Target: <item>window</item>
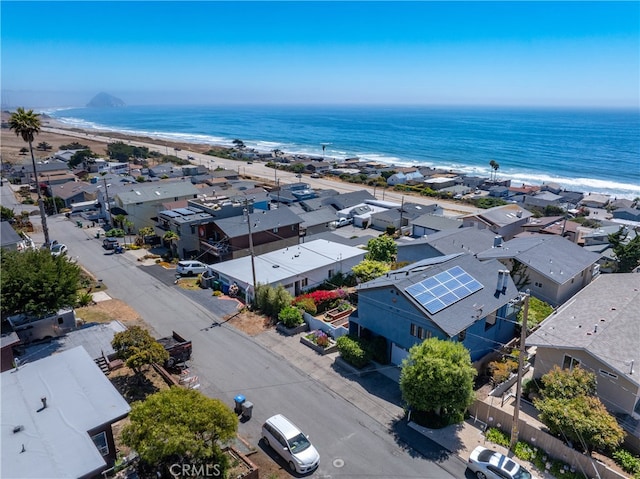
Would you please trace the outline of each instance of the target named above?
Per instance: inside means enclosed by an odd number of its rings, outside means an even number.
[[[617,375],[605,370],[601,369],[600,368],[599,373],[602,375],[612,379],[617,379],[618,377]]]
[[[565,355],[563,361],[563,369],[567,369],[571,370],[575,367],[579,366],[581,363],[579,360],[568,355]]]
[[[308,286],[308,278],[303,278],[300,283],[301,287],[304,287]]]
[[[418,327],[417,330],[417,337],[421,339],[423,338],[424,332],[424,331],[422,327]]]
[[[410,335],[415,337],[416,336],[418,335],[416,333],[417,327],[415,324],[411,323],[410,326]]]
[[[272,232],[274,233],[278,233],[279,228],[275,227],[277,228],[273,228]]]
[[[94,443],[101,454],[101,455],[105,456],[109,454],[108,442],[107,441],[106,433],[107,432],[103,431],[91,437]]]
[[[63,317],[59,317],[57,320],[58,324],[62,325],[64,322],[64,321]]]
[[[334,275],[334,271],[333,269],[329,269],[328,272],[328,278],[330,278]]]

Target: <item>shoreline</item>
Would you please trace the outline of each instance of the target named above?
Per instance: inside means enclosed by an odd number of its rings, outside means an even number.
[[[543,165],[532,154],[532,159],[523,164],[521,159],[512,164],[508,164],[498,171],[498,178],[511,181],[512,186],[526,185],[541,186],[545,184],[556,184],[566,191],[579,191],[585,194],[593,193],[609,195],[610,197],[633,199],[640,196],[640,184],[635,184],[633,176],[620,174],[632,170],[633,166],[620,166],[608,170],[619,172],[613,178],[605,179],[589,176],[589,172],[564,172],[564,177],[554,170],[535,169],[537,164]],[[360,152],[351,154],[341,151],[335,145],[330,153],[327,148],[327,160],[341,162],[347,158],[358,157],[365,161],[376,162],[393,167],[418,167],[432,168],[471,176],[490,177],[493,173],[488,163],[478,164],[477,158],[467,163],[462,159],[430,158],[425,156],[423,150],[417,150],[417,159],[396,157],[391,153],[372,151],[368,154]],[[50,121],[55,121],[61,128],[108,134],[113,136],[122,135],[144,139],[157,143],[187,145],[198,150],[203,145],[225,148],[233,148],[231,137],[220,138],[208,135],[174,131],[156,132],[150,136],[147,131],[133,132],[101,126],[79,120],[65,121],[58,118],[48,117]],[[244,142],[248,149],[269,153],[276,148],[291,156],[298,156],[302,159],[319,158],[325,156],[318,145],[313,146],[305,143],[297,144],[295,139],[291,145],[266,138],[259,138]],[[87,128],[83,127],[83,123],[91,125]],[[171,125],[164,124],[165,130]]]
[[[163,154],[177,154],[177,151],[196,153],[202,155],[210,150],[234,148],[226,145],[208,142],[186,141],[178,141],[159,137],[140,135],[106,128],[102,129],[86,129],[69,125],[62,121],[44,114],[41,121],[41,133],[83,139],[90,143],[105,145],[111,141],[118,140],[129,142],[137,142]],[[604,193],[613,198],[624,198],[633,200],[640,195],[640,191],[638,194],[630,193],[626,194]],[[225,160],[234,162],[233,170],[247,165],[247,161],[239,160]],[[251,175],[256,176],[268,182],[273,176],[273,170],[269,168],[269,174]],[[318,158],[314,155],[296,154],[302,158]],[[373,192],[374,188],[366,185],[358,185],[363,188]],[[253,151],[268,153],[274,150],[262,150],[249,148]],[[463,171],[451,168],[447,171],[467,174]],[[222,160],[220,157],[206,155],[210,159]],[[36,137],[34,144],[34,150],[40,138]],[[327,157],[333,161],[343,161],[332,157]],[[421,165],[413,163],[410,167],[420,167]],[[290,152],[282,152],[288,155],[297,155]],[[512,186],[517,186],[519,182],[512,182]],[[526,185],[536,185],[536,182],[530,182]],[[5,112],[3,112],[3,122],[5,119]],[[442,204],[447,200],[439,200]],[[202,158],[199,164],[203,164]],[[590,192],[582,192],[586,195]]]

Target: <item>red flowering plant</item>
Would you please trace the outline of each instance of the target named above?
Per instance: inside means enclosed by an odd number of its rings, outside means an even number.
[[[316,306],[318,314],[332,308],[341,299],[346,297],[347,293],[342,289],[332,290],[333,291],[323,290],[319,290],[301,295],[294,299],[293,304],[306,299],[311,299]]]

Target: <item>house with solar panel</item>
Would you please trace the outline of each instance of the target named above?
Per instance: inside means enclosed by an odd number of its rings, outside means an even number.
[[[400,366],[412,346],[432,337],[461,342],[470,352],[472,361],[477,362],[490,353],[500,348],[516,336],[516,325],[515,318],[518,311],[518,291],[509,274],[499,261],[481,262],[470,253],[458,253],[427,259],[390,272],[383,276],[358,286],[358,310],[350,318],[350,334],[371,339],[377,336],[386,338],[388,358],[392,364]]]

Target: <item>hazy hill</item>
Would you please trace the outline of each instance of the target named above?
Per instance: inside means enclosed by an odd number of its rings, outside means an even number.
[[[118,98],[103,92],[98,94],[86,105],[87,107],[104,108],[122,107],[126,106],[122,100]]]

